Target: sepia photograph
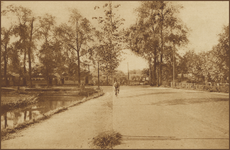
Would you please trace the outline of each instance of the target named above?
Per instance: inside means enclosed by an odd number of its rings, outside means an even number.
[[[229,1],[1,1],[1,33],[0,72],[1,129],[1,149],[229,149]]]

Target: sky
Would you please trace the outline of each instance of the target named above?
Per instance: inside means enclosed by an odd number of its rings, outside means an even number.
[[[196,53],[204,51],[208,51],[212,49],[212,47],[218,43],[218,34],[222,32],[223,25],[229,25],[229,1],[177,1],[179,2],[173,1],[180,4],[184,7],[180,12],[179,16],[186,25],[191,30],[188,36],[189,44],[185,47],[179,49],[179,52],[183,55],[186,51],[190,50],[194,50]],[[102,12],[99,10],[94,10],[94,7],[97,6],[101,7],[106,1],[3,1],[3,5],[2,8],[10,4],[21,5],[25,7],[29,8],[37,15],[44,15],[46,12],[55,16],[58,24],[69,21],[68,20],[69,13],[68,8],[77,8],[82,15],[92,21],[92,25],[97,23],[91,19],[94,17],[101,16]],[[113,4],[121,4],[118,12],[115,12],[120,16],[125,19],[124,27],[127,28],[136,21],[136,15],[133,10],[139,6],[139,1],[114,1]],[[119,68],[117,69],[127,73],[127,62],[129,65],[129,70],[136,69],[141,69],[149,67],[147,61],[142,58],[136,56],[129,50],[124,50],[126,54],[123,56],[124,60],[120,64]],[[7,26],[7,21],[2,17],[1,26]]]

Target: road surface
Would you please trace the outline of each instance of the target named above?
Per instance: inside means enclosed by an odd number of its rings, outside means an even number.
[[[146,149],[182,149],[220,149],[224,148],[229,149],[229,94],[211,93],[207,92],[177,89],[140,86],[121,86],[121,90],[118,97],[115,97],[111,87],[103,87],[105,94],[104,96],[90,100],[77,106],[69,108],[68,110],[55,115],[48,119],[36,124],[17,133],[10,136],[15,137],[1,142],[1,148],[6,149],[21,148],[25,149],[56,148],[60,149],[67,148],[75,149],[88,148],[92,148],[91,141],[93,137],[104,131],[115,130],[123,135],[122,144],[113,148],[118,149]]]

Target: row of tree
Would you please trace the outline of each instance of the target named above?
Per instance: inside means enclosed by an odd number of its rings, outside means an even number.
[[[29,79],[29,85],[32,86],[31,77],[41,74],[46,78],[48,86],[50,84],[49,80],[55,75],[61,77],[66,73],[71,76],[77,76],[79,84],[81,81],[81,72],[90,65],[94,64],[94,66],[98,63],[98,72],[100,68],[108,77],[112,75],[119,64],[122,46],[123,37],[122,30],[120,30],[120,26],[122,25],[124,20],[116,16],[113,10],[118,8],[120,5],[114,5],[110,2],[104,4],[102,8],[95,6],[94,10],[103,9],[104,11],[104,16],[96,16],[92,18],[98,20],[98,25],[96,29],[87,18],[83,17],[77,9],[71,9],[70,12],[69,21],[61,24],[57,25],[55,17],[49,14],[45,14],[44,16],[37,16],[28,8],[12,5],[7,6],[6,9],[1,11],[1,16],[13,18],[8,27],[1,27],[1,68],[3,68],[3,76],[7,82],[7,75],[13,73],[19,74],[21,77],[25,77],[24,82]]]
[[[126,32],[127,47],[129,48],[138,55],[149,61],[149,68],[142,70],[142,73],[149,76],[150,85],[162,85],[162,81],[172,82],[176,80],[178,74],[187,74],[191,73],[195,80],[202,82],[208,81],[217,82],[229,82],[228,75],[229,77],[229,25],[224,27],[223,32],[219,36],[219,43],[210,51],[197,54],[193,51],[189,51],[183,56],[179,55],[178,49],[187,45],[189,41],[187,37],[189,30],[179,17],[180,11],[183,7],[172,2],[164,1],[142,1],[140,7],[135,10],[138,16],[136,23],[131,26]]]
[[[195,53],[195,51],[194,50],[190,50],[186,52],[183,56],[178,55],[174,58],[176,58],[175,65],[175,78],[177,78],[177,81],[187,81],[197,83],[213,82],[218,83],[229,83],[229,25],[223,27],[223,31],[218,35],[219,37],[218,44],[214,46],[213,46],[212,50],[211,50],[204,52]],[[146,68],[142,70],[142,75],[145,76],[149,76],[149,68]]]
[[[179,73],[184,74],[191,73],[198,78],[205,80],[228,80],[229,70],[229,26],[224,27],[224,31],[219,36],[219,43],[210,51],[196,54],[192,51],[187,52],[183,57],[178,54],[178,49],[184,46],[188,43],[187,35],[189,30],[178,16],[182,7],[172,2],[164,1],[143,1],[135,11],[137,15],[136,23],[127,29],[120,29],[125,20],[115,14],[120,5],[113,5],[112,2],[105,3],[102,7],[95,6],[94,11],[104,11],[104,16],[96,16],[91,19],[97,20],[98,24],[94,27],[89,20],[81,15],[77,9],[71,9],[68,22],[57,25],[55,17],[49,14],[42,16],[36,16],[30,9],[20,6],[10,5],[0,12],[2,17],[10,17],[11,21],[8,27],[1,27],[1,68],[6,81],[8,74],[16,73],[25,78],[24,81],[29,80],[29,85],[32,86],[31,77],[41,74],[46,78],[48,86],[53,75],[61,77],[62,79],[63,73],[76,77],[80,84],[82,75],[89,65],[93,65],[98,71],[98,77],[100,71],[109,78],[113,79],[120,61],[121,61],[122,49],[127,48],[131,49],[134,53],[148,60],[149,64],[149,69],[143,70],[144,74],[149,74],[150,85],[161,85],[163,80],[172,81]]]
[[[171,2],[163,1],[142,1],[140,7],[136,9],[138,16],[136,23],[130,27],[127,33],[129,45],[128,46],[133,52],[149,61],[149,67],[150,85],[161,85],[163,80],[169,80],[173,78],[172,73],[174,76],[173,69],[175,59],[174,55],[177,55],[176,51],[180,47],[188,43],[187,35],[188,29],[183,23],[178,16],[179,11],[182,7]]]
[[[194,76],[195,80],[202,82],[206,81],[207,82],[215,82],[222,83],[226,82],[229,83],[229,25],[223,27],[223,31],[219,35],[218,45],[213,46],[212,50],[205,52],[201,52],[197,54],[193,51],[188,51],[180,60],[177,64],[178,65],[177,69],[178,73],[185,74],[191,73]]]

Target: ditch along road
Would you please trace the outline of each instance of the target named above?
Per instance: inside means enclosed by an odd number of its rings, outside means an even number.
[[[100,133],[106,131],[114,130],[122,134],[122,143],[114,147],[116,149],[202,149],[216,149],[229,148],[229,94],[214,93],[199,91],[141,86],[122,86],[118,97],[115,97],[111,87],[102,87],[106,95],[101,97],[87,101],[77,106],[71,107],[65,111],[55,115],[48,119],[24,129],[11,135],[12,138],[1,142],[1,149],[17,149],[21,148],[26,149],[39,149],[43,148],[47,149],[52,148],[64,149],[71,148],[71,149],[92,148],[91,140]]]

